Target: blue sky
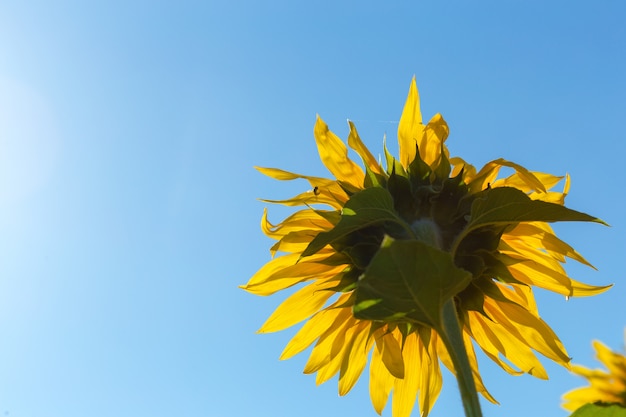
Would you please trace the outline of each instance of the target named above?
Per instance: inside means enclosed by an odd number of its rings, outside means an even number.
[[[275,182],[255,172],[253,165],[276,167],[316,176],[328,175],[317,156],[312,134],[316,112],[342,137],[347,137],[347,118],[354,120],[365,143],[378,155],[386,132],[391,149],[411,78],[416,76],[425,119],[440,111],[450,126],[449,151],[477,165],[502,156],[535,170],[572,176],[569,207],[599,216],[612,225],[566,224],[556,227],[561,236],[586,256],[599,271],[567,264],[572,277],[593,284],[616,283],[612,291],[596,297],[570,300],[540,291],[537,295],[541,314],[560,336],[575,362],[596,367],[590,342],[596,337],[614,349],[623,349],[626,320],[623,263],[626,248],[622,156],[626,151],[623,126],[626,91],[626,4],[620,0],[584,1],[322,1],[314,3],[287,1],[106,1],[7,1],[0,2],[0,412],[13,417],[198,416],[375,416],[364,377],[346,397],[338,398],[336,379],[316,388],[315,377],[301,374],[307,354],[280,363],[278,356],[294,331],[260,336],[254,333],[284,296],[257,298],[238,289],[269,257],[270,242],[258,229],[264,204],[256,198],[285,198],[305,190],[308,184]],[[550,381],[510,376],[480,356],[483,379],[501,406],[484,403],[484,416],[568,415],[559,407],[560,395],[584,382],[545,359]],[[443,393],[430,416],[462,415],[455,379],[445,373]],[[270,206],[270,220],[277,221],[289,211]]]

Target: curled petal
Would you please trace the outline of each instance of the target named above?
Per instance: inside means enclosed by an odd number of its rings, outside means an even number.
[[[292,254],[286,255],[273,259],[265,265],[252,277],[248,283],[241,288],[251,293],[259,295],[270,295],[280,290],[288,288],[301,282],[316,278],[316,279],[336,277],[339,273],[345,269],[345,265],[327,265],[322,262],[332,256],[335,253],[326,251],[318,253],[309,257],[304,261],[296,263],[299,259],[299,254]]]
[[[308,181],[311,186],[311,190],[306,191],[293,198],[284,200],[277,200],[261,199],[261,201],[292,206],[326,204],[336,209],[341,209],[342,205],[348,200],[348,196],[343,188],[335,181],[323,178],[310,176],[305,176],[274,168],[254,167],[260,172],[272,178],[279,180],[285,180],[304,179]]]
[[[442,148],[448,157],[446,148],[442,146],[449,133],[449,127],[443,118],[440,114],[436,114],[425,127],[422,133],[421,139],[418,143],[421,158],[434,169],[439,165]]]
[[[362,159],[365,165],[373,172],[377,174],[382,175],[384,171],[383,170],[378,162],[361,140],[359,136],[355,126],[351,121],[348,121],[350,129],[348,140],[348,145],[357,152]]]
[[[364,174],[361,168],[348,158],[347,148],[339,138],[329,130],[329,128],[318,115],[314,130],[314,134],[321,160],[337,180],[350,184],[357,189],[362,187],[364,178]]]

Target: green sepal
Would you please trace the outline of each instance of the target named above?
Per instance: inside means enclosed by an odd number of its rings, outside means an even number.
[[[332,244],[334,248],[347,256],[350,260],[352,264],[361,269],[365,269],[379,248],[384,234],[384,229],[373,227],[363,228],[342,238]]]
[[[404,343],[408,335],[417,330],[417,325],[409,322],[402,322],[397,324],[399,330],[402,336],[402,341],[401,345],[402,349],[404,347]]]
[[[387,181],[385,175],[378,174],[371,170],[367,164],[364,163],[365,167],[364,188],[377,187],[385,187]]]
[[[344,181],[339,181],[338,179],[337,183],[348,196],[350,196],[354,194],[359,191],[360,191],[360,189],[349,183]]]
[[[383,142],[383,146],[386,162],[386,168],[388,175],[395,171],[399,175],[406,177],[408,176],[406,171],[399,161],[396,160],[389,152],[386,146],[386,136]]]
[[[441,182],[448,178],[450,174],[451,170],[451,166],[449,161],[445,153],[445,148],[443,142],[441,143],[440,158],[439,163],[434,171],[436,181]]]
[[[349,268],[343,272],[339,281],[338,284],[330,288],[326,289],[328,291],[345,293],[351,291],[356,288],[356,285],[359,277],[363,271],[357,268]]]
[[[395,167],[394,167],[387,181],[387,188],[393,199],[394,207],[397,213],[403,218],[407,219],[415,215],[416,209],[411,190],[411,185],[409,181],[406,177],[396,174]]]
[[[498,253],[495,260],[488,265],[490,266],[486,269],[485,273],[491,275],[496,279],[504,283],[509,283],[513,284],[528,285],[518,280],[513,276],[508,268],[508,265],[512,265],[521,261],[502,253]]]
[[[424,162],[421,158],[417,144],[416,145],[416,154],[414,159],[409,165],[408,169],[410,181],[415,190],[420,186],[430,184],[430,178],[432,171],[429,165]]]
[[[473,280],[461,293],[459,293],[458,299],[463,311],[476,311],[480,313],[484,316],[488,316],[483,309],[485,296],[482,290],[474,284]]]
[[[334,266],[343,265],[349,264],[350,260],[345,254],[341,253],[335,253],[330,256],[321,260],[317,260],[314,262],[330,266]]]
[[[483,293],[485,295],[490,298],[499,302],[509,303],[519,305],[513,301],[508,298],[503,294],[501,289],[496,283],[489,279],[479,279],[473,281],[472,284],[479,288]],[[520,285],[525,285],[524,283]]]
[[[463,240],[458,243],[455,254],[470,254],[474,253],[478,250],[481,250],[493,253],[499,249],[501,244],[501,236],[507,225],[499,225],[489,225],[474,229],[468,233],[468,228],[463,229],[464,236]]]
[[[329,222],[334,225],[336,225],[339,221],[341,217],[341,212],[338,210],[322,210],[312,209],[315,213]]]
[[[593,404],[587,404],[581,407],[574,412],[570,417],[626,417],[626,408],[618,404],[595,403]]]
[[[464,216],[468,214],[470,206],[460,207],[460,203],[468,194],[468,189],[462,178],[462,171],[455,177],[446,179],[443,183],[440,191],[430,198],[430,217],[445,229],[457,233],[466,225],[467,221]]]
[[[316,253],[325,246],[334,242],[349,234],[372,225],[391,222],[400,224],[408,229],[408,225],[405,224],[403,220],[398,217],[394,210],[392,197],[386,189],[377,187],[362,190],[352,196],[345,205],[342,210],[340,219],[334,228],[326,232],[320,232],[309,244],[300,257],[309,256]]]
[[[356,318],[367,320],[379,320],[407,322],[426,325],[441,330],[442,326],[441,317],[443,304],[466,287],[472,278],[470,273],[455,266],[452,258],[448,252],[441,251],[417,240],[395,240],[387,235],[380,248],[359,280],[355,291],[356,297],[353,313]]]
[[[355,295],[353,291],[343,303],[338,304],[328,308],[331,309],[339,309],[344,308],[351,307],[354,305],[355,299]]]
[[[424,346],[428,346],[430,342],[432,335],[432,329],[426,326],[418,325],[415,330],[418,334],[424,345]]]
[[[482,276],[486,268],[485,260],[483,258],[479,253],[470,253],[468,254],[457,254],[454,259],[457,266],[471,273],[475,277]]]

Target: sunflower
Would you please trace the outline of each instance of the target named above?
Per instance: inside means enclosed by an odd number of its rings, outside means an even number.
[[[398,128],[399,156],[397,160],[384,148],[385,167],[374,157],[361,140],[354,124],[349,122],[348,146],[361,157],[364,169],[349,158],[346,146],[318,116],[313,131],[321,159],[335,179],[329,179],[297,174],[273,168],[257,168],[261,173],[278,180],[305,179],[312,188],[290,199],[263,201],[302,208],[275,225],[269,222],[266,209],[261,220],[262,231],[277,242],[270,249],[272,257],[242,288],[251,293],[266,296],[291,287],[293,292],[261,326],[259,333],[276,332],[305,321],[279,357],[285,360],[313,346],[303,372],[316,375],[318,385],[337,375],[340,396],[349,392],[365,369],[369,358],[369,392],[374,409],[381,414],[392,392],[391,404],[393,417],[409,417],[417,398],[422,417],[428,415],[442,388],[441,363],[459,377],[441,322],[442,306],[451,300],[461,328],[463,351],[467,356],[476,392],[496,404],[480,378],[475,351],[475,345],[509,374],[527,373],[546,380],[547,375],[535,352],[567,367],[570,360],[560,340],[539,315],[532,292],[533,285],[568,297],[595,295],[609,288],[588,285],[569,278],[562,266],[567,258],[590,265],[578,252],[557,237],[548,223],[558,221],[586,221],[604,223],[597,218],[563,207],[571,179],[528,170],[503,158],[491,161],[479,170],[458,157],[450,158],[445,142],[450,129],[439,113],[423,125],[417,88],[413,78]],[[497,176],[503,167],[512,173],[503,179]],[[564,178],[564,191],[552,190]]]
[[[622,354],[612,351],[599,341],[594,341],[593,346],[596,352],[596,358],[605,365],[607,371],[598,369],[592,370],[579,365],[572,365],[571,370],[574,374],[581,376],[587,379],[590,385],[586,387],[581,387],[573,390],[563,395],[563,407],[568,410],[574,411],[586,404],[599,402],[610,404],[618,404],[626,408],[626,357]]]

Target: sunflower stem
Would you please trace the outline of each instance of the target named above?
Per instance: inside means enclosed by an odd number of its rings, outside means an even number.
[[[456,375],[460,390],[466,417],[482,417],[482,414],[478,397],[466,348],[463,339],[462,332],[457,315],[455,304],[453,298],[444,303],[442,316],[443,326],[442,338],[447,348],[455,369]]]

